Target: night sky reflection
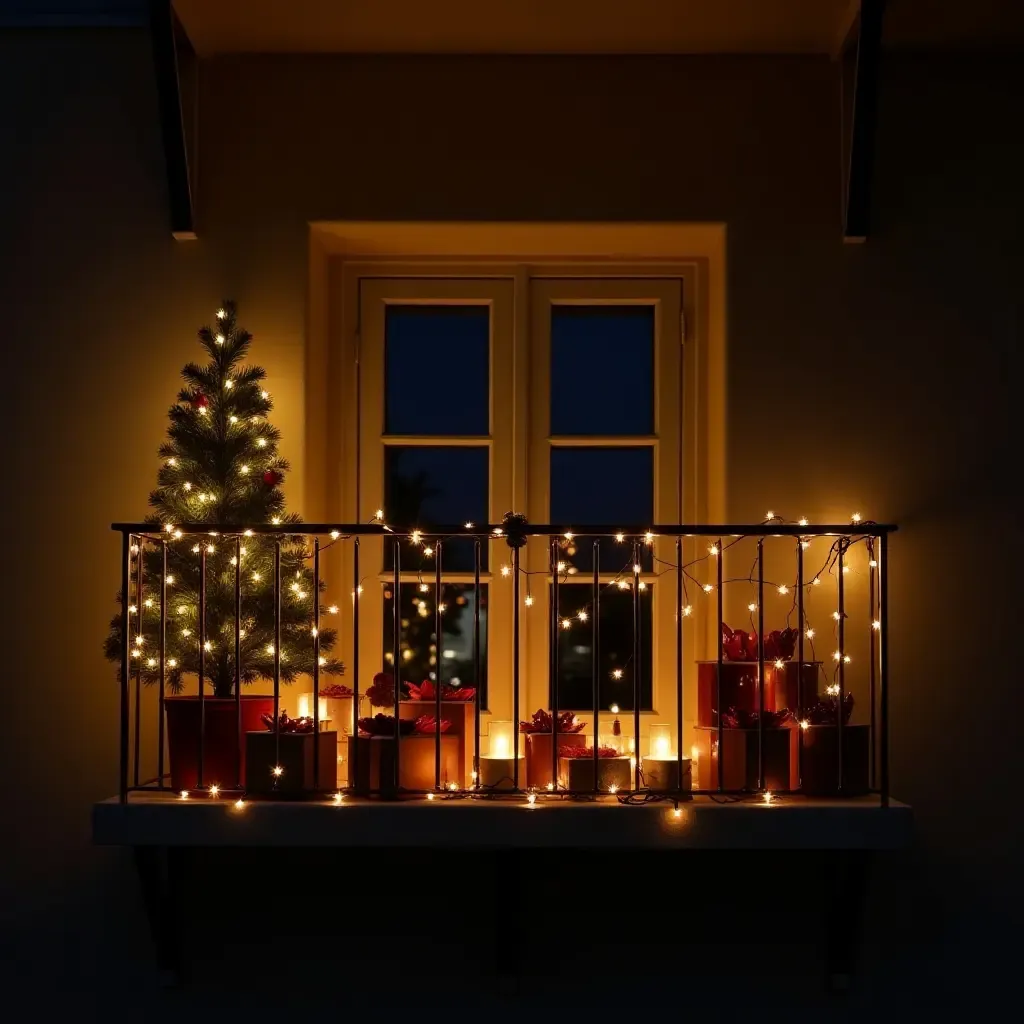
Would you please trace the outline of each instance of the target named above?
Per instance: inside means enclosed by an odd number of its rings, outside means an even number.
[[[489,309],[484,306],[389,305],[386,314],[385,434],[402,436],[465,437],[490,433],[489,357],[490,341]],[[551,328],[551,428],[553,436],[648,435],[654,432],[654,309],[648,306],[553,306]],[[488,522],[489,452],[485,446],[389,445],[385,447],[385,508],[390,522],[429,530],[431,523]],[[649,445],[628,447],[566,445],[552,447],[550,521],[569,524],[585,521],[614,528],[624,524],[644,524],[653,521],[653,448]],[[604,590],[601,619],[601,703],[632,709],[632,593]],[[592,708],[591,628],[581,625],[560,637],[559,705],[581,710]],[[642,595],[641,706],[651,706],[650,589]],[[559,555],[585,580],[593,570],[592,538],[578,537]],[[473,571],[473,542],[453,539],[443,546],[444,571]],[[606,539],[601,548],[601,571],[617,572],[631,562],[631,550]],[[433,580],[434,560],[406,544],[401,547],[402,568]],[[561,588],[560,611],[569,617],[590,600],[590,587],[571,583]],[[463,637],[471,631],[471,600],[453,611],[453,633]],[[424,636],[411,646],[414,672],[428,668],[431,641]],[[415,591],[403,588],[403,621],[418,618]],[[465,676],[464,652],[458,643],[459,670]],[[644,568],[651,569],[650,551],[644,550]],[[386,545],[386,568],[393,566],[390,547]]]

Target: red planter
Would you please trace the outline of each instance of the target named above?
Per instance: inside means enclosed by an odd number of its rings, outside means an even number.
[[[233,788],[236,783],[236,758],[241,748],[241,779],[245,779],[245,745],[240,747],[236,703],[234,698],[207,698],[203,701],[205,717],[205,741],[203,747],[203,786],[215,784],[223,788]],[[193,789],[198,783],[199,736],[200,730],[200,703],[198,697],[165,697],[168,747],[172,788],[177,791]],[[266,728],[260,717],[264,714],[273,715],[275,702],[272,696],[241,695],[242,734]]]
[[[525,762],[526,772],[526,783],[527,787],[546,788],[548,784],[553,782],[552,767],[552,733],[527,733]],[[559,747],[568,746],[586,747],[587,743],[586,737],[581,733],[566,733],[557,733]],[[524,781],[520,779],[521,787]]]

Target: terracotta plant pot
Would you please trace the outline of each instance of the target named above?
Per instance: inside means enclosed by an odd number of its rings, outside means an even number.
[[[245,779],[245,746],[240,744],[235,698],[207,698],[203,701],[205,717],[205,741],[203,747],[203,786],[215,784],[223,788],[233,788],[236,784],[237,756],[241,752],[241,779]],[[172,789],[176,791],[194,789],[198,784],[199,735],[200,729],[200,702],[197,696],[166,697],[167,735]],[[262,714],[273,715],[274,701],[272,696],[243,695],[241,699],[242,734],[263,729]]]

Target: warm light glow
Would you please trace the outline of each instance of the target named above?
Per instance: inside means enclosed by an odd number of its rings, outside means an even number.
[[[615,783],[608,785],[608,790],[609,794],[614,794],[618,791],[618,787]]]
[[[553,782],[547,782],[546,787],[548,792],[553,792],[555,787]]]
[[[416,529],[411,532],[409,540],[412,544],[417,545],[421,542],[422,535],[420,530]]]
[[[501,536],[503,532],[502,528],[500,527],[496,527],[493,532],[494,537],[495,536]]]
[[[266,653],[269,655],[273,655],[275,651],[275,648],[273,644],[268,644],[266,648]]]
[[[525,598],[525,605],[529,607],[533,605],[534,601],[533,596],[528,593]]]
[[[156,658],[149,658],[147,661],[147,666],[153,668],[151,667],[155,667],[158,663]]]
[[[763,800],[766,805],[770,805],[773,801],[773,795],[770,791],[766,791],[763,795]]]
[[[813,639],[815,632],[813,628],[808,628],[805,633],[805,636],[809,639]]]
[[[216,317],[219,319],[224,319],[226,316],[226,312],[224,308],[219,308],[216,313]]]
[[[145,607],[150,608],[152,607],[154,602],[152,598],[146,598],[143,603]]]
[[[619,543],[624,542],[625,538],[625,533],[620,532],[615,535],[615,540]]]
[[[240,811],[244,809],[245,804],[243,798],[238,798],[234,803],[234,808],[236,811]]]
[[[573,538],[573,533],[570,531],[568,531],[564,533],[564,538],[570,542]]]
[[[192,631],[187,628],[183,628],[181,631],[181,636],[185,638],[189,637]]]
[[[215,546],[212,544],[208,544],[206,548],[207,554],[211,554],[215,552]]]
[[[135,658],[141,657],[141,651],[137,649],[133,649],[131,652],[131,656]]]
[[[129,605],[129,609],[128,609],[130,614],[136,614],[137,612],[137,606],[133,604]]]
[[[332,799],[334,804],[339,805],[343,802],[344,794],[341,792],[337,792],[333,794]]]
[[[619,681],[623,676],[623,671],[621,668],[617,668],[612,671],[612,678]]]
[[[432,547],[428,546],[424,548],[423,553],[425,557],[432,557],[434,551]]]
[[[501,575],[504,577],[508,577],[511,573],[511,567],[504,563],[501,567]]]
[[[478,777],[478,773],[475,769],[471,773],[471,779],[474,783],[477,781]]]
[[[578,612],[577,615],[578,619],[582,622],[586,622],[588,618],[588,612],[584,609]]]
[[[842,572],[845,574],[850,572],[850,566],[845,564],[842,568]]]
[[[872,620],[872,629],[878,631],[876,630],[880,630],[881,624],[880,620]]]
[[[328,613],[333,615],[338,614],[338,606],[334,605],[330,605],[328,608]]]
[[[709,583],[703,586],[704,593],[711,593],[713,589],[713,585]]]
[[[609,708],[610,713],[614,715],[618,714],[620,710],[618,704],[612,704]]]
[[[409,661],[413,657],[413,653],[411,649],[405,648],[407,649],[403,649],[402,654],[403,660]]]
[[[252,575],[252,580],[258,583],[261,579],[261,574],[255,571]]]
[[[774,663],[774,667],[779,670],[783,669],[785,662],[781,659],[776,659]]]
[[[463,525],[465,529],[469,530],[473,529],[474,524],[472,522],[468,521]]]
[[[200,416],[206,416],[208,411],[206,407],[200,407],[196,410]]]
[[[262,448],[267,446],[268,443],[266,438],[261,436],[256,439],[257,445]]]
[[[841,651],[837,650],[833,652],[833,658],[836,662],[841,661],[842,655]]]
[[[567,630],[571,628],[571,620],[567,618],[562,620],[561,624],[563,629]]]
[[[682,808],[676,806],[673,810],[673,816],[676,818],[680,818],[682,814]]]
[[[806,540],[802,540],[800,543],[801,548],[805,550],[810,547],[810,542]]]
[[[783,584],[778,586],[778,593],[781,595],[785,595],[789,593],[789,587]]]
[[[633,573],[639,575],[643,569],[639,563],[634,563],[633,568]]]
[[[748,606],[748,611],[753,612],[757,610],[757,606],[756,603],[749,603]]]
[[[186,790],[182,790],[180,793],[180,800],[187,800],[189,797],[189,792]]]
[[[265,390],[261,390],[261,398],[265,400],[269,399],[269,392]]]
[[[170,658],[167,663],[170,668],[176,668],[178,663],[176,659]]]
[[[645,533],[645,542],[650,545],[654,543],[655,535],[649,531]]]
[[[535,793],[529,793],[527,796],[527,804],[530,806],[535,806],[537,797]]]
[[[233,414],[229,416],[229,421],[232,425],[238,422],[238,418],[237,416]]]
[[[709,555],[714,556],[718,556],[719,550],[717,544],[712,544],[708,549]]]
[[[192,553],[194,553],[198,554],[201,550],[200,546],[197,544],[192,547]]]
[[[226,379],[224,385],[225,389],[229,390],[233,388],[234,384],[232,380]]]
[[[692,613],[692,605],[686,605],[682,607],[682,615],[685,617],[689,617]]]
[[[618,589],[623,590],[629,589],[630,584],[624,580],[618,580],[617,585]]]
[[[801,729],[804,730],[808,729],[810,725],[809,720],[805,719],[802,719],[799,724]]]
[[[808,526],[808,519],[805,517],[801,517],[798,521],[798,525],[802,527]]]
[[[692,745],[691,750],[691,760],[696,761],[699,759],[699,747],[696,745]]]
[[[665,759],[671,757],[671,738],[670,727],[663,723],[653,723],[650,728],[650,748],[652,757]]]
[[[821,582],[820,577],[816,577],[812,579],[812,585],[817,586],[821,584]]]
[[[877,568],[877,564],[878,564],[876,559],[870,559],[868,563],[869,567],[873,569]]]
[[[275,778],[278,778],[282,776],[284,771],[283,766],[277,765],[272,768],[272,773]]]
[[[832,616],[834,620],[838,621],[840,618],[840,614],[838,610],[832,613]]]
[[[849,664],[852,660],[851,656],[849,654],[845,654],[843,657],[843,661],[845,664]]]
[[[219,786],[215,784],[210,786],[208,792],[210,798],[215,799],[219,796]]]
[[[856,524],[861,522],[862,517],[860,513],[856,512],[851,515],[851,521]]]
[[[208,652],[212,650],[213,646],[212,641],[208,640],[204,642],[204,649]]]
[[[175,577],[172,575],[168,575],[166,579],[167,586],[172,586],[175,581]]]
[[[250,468],[248,464],[243,464],[240,468],[240,472],[242,475],[246,475],[250,472]]]
[[[563,561],[558,561],[556,565],[556,569],[559,574],[564,573],[566,569],[566,563]]]
[[[426,794],[426,800],[431,801],[434,799],[434,795],[431,791]]]
[[[336,530],[332,530],[330,533],[331,540],[337,540],[340,536],[340,531]]]
[[[766,521],[771,521],[775,519],[775,513],[769,510],[766,514]]]
[[[440,602],[437,607],[437,611],[443,614],[447,609],[447,604],[444,602]]]
[[[826,690],[827,695],[832,696],[836,696],[839,694],[840,688],[838,683],[836,683],[828,686]]]

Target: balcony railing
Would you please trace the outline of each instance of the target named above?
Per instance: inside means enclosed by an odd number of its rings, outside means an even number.
[[[282,773],[282,685],[295,671],[283,662],[282,553],[300,551],[313,579],[307,637],[312,690],[310,736],[312,763],[309,781],[289,795],[342,798],[344,792],[368,796],[536,800],[519,753],[518,727],[525,709],[520,641],[524,631],[523,554],[528,543],[547,552],[543,583],[550,588],[550,612],[545,626],[552,682],[560,671],[559,588],[565,584],[559,545],[567,536],[593,543],[593,572],[573,577],[589,591],[588,613],[572,624],[590,632],[592,675],[590,748],[585,752],[587,785],[572,787],[561,763],[557,730],[543,752],[548,792],[565,798],[609,798],[627,804],[659,799],[678,802],[694,795],[761,798],[806,792],[810,757],[817,766],[826,758],[830,795],[869,791],[889,803],[888,632],[887,546],[895,526],[863,522],[814,526],[772,520],[750,525],[659,525],[609,530],[606,526],[533,524],[509,516],[502,524],[401,529],[382,524],[187,525],[113,524],[121,539],[119,800],[137,792],[173,792],[168,771],[167,686],[181,683],[182,665],[170,658],[167,638],[175,585],[167,559],[194,558],[196,619],[189,677],[209,677],[208,582],[213,571],[222,590],[231,577],[224,546],[233,553],[234,608],[229,641],[233,716],[232,777],[213,779],[210,767],[211,698],[205,685],[197,686],[194,740],[182,747],[190,758],[188,795],[253,794],[242,769],[246,744],[243,690],[254,675],[272,682],[273,719],[262,735],[272,746],[272,773]],[[442,765],[444,698],[439,670],[433,693],[433,722],[421,745],[433,737],[433,786],[402,786],[403,720],[401,585],[423,579],[423,571],[402,569],[411,545],[432,547],[438,667],[442,662],[444,550],[456,540],[472,548],[472,657],[475,692],[467,707],[464,740],[468,778],[453,778]],[[655,787],[641,755],[641,674],[633,670],[633,699],[620,759],[630,757],[628,785],[609,784],[602,768],[602,730],[618,716],[601,704],[600,629],[602,598],[610,585],[632,593],[632,665],[641,661],[641,592],[647,579],[657,579],[658,600],[674,602],[674,637],[658,637],[659,692],[674,689],[674,754],[661,758],[664,773]],[[346,545],[352,596],[346,672],[353,694],[347,785],[339,789],[336,776],[319,757],[321,670],[321,556],[334,545]],[[482,584],[503,585],[502,575],[511,576],[511,664],[499,667],[511,683],[512,770],[496,784],[481,775]],[[370,576],[394,588],[389,623],[394,689],[392,734],[374,737],[358,727],[361,679],[382,662],[383,637],[375,637],[375,652],[360,650],[360,593],[370,560]],[[262,666],[246,666],[242,640],[252,616],[243,617],[243,550],[247,542],[262,545],[273,566],[272,598],[260,626],[273,632]],[[693,758],[683,756],[688,661],[698,661],[687,645],[683,621],[692,613],[691,592],[707,628],[693,646],[707,653],[696,679],[702,747],[699,785],[691,785]],[[824,582],[833,588],[836,649],[827,670],[814,657],[806,610],[809,592]],[[868,722],[852,726],[848,683],[853,620],[862,619],[866,633],[859,641],[869,652],[866,678]],[[730,583],[757,589],[749,608],[753,633],[739,640],[741,659],[722,630]],[[765,587],[792,594],[790,650],[772,650],[775,639],[765,633]],[[157,686],[155,775],[145,779],[139,752],[154,723],[144,719],[143,683]],[[793,762],[785,783],[768,786],[770,743],[782,727]],[[852,616],[846,580],[854,554],[866,567],[867,605]],[[748,576],[725,577],[725,551],[741,540],[757,551]],[[766,548],[790,552],[795,570],[790,585],[766,580]],[[748,772],[730,780],[726,734],[742,734]],[[805,553],[814,540],[829,551],[821,573],[807,572]],[[737,662],[747,670],[746,707],[731,708]],[[627,567],[619,573],[601,572],[601,550],[622,553]],[[503,573],[483,571],[486,546],[507,558]],[[371,768],[365,752],[381,739],[388,753]],[[559,721],[559,685],[549,685],[551,722]],[[287,795],[273,780],[258,794],[270,798]],[[664,679],[668,643],[674,644],[672,679]],[[149,633],[145,652],[139,619],[145,609]],[[795,692],[790,719],[779,706]],[[215,542],[220,555],[212,570],[207,561]],[[850,780],[864,762],[864,785]],[[646,557],[648,545],[661,555]]]

